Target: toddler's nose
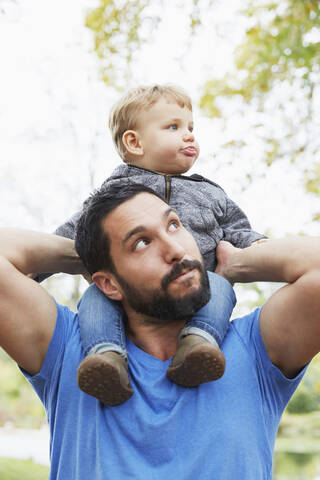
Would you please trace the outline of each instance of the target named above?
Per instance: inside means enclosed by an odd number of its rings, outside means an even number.
[[[183,140],[186,142],[193,142],[195,138],[193,132],[192,132],[188,130],[184,133]]]

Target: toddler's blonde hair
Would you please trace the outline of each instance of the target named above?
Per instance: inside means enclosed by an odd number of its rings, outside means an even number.
[[[136,128],[138,116],[141,111],[148,109],[156,103],[159,99],[163,97],[170,102],[176,103],[182,108],[186,107],[192,112],[192,105],[191,100],[187,93],[180,87],[173,85],[159,85],[155,84],[150,86],[139,86],[131,89],[122,96],[118,102],[112,107],[109,118],[109,126],[114,144],[121,158],[126,162],[126,149],[122,141],[122,137],[125,131],[132,130]]]

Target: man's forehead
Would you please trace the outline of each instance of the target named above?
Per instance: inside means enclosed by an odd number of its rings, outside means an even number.
[[[161,222],[161,220],[170,207],[161,199],[155,195],[147,192],[143,192],[136,195],[132,198],[124,202],[114,209],[107,217],[103,223],[104,227],[107,231],[110,239],[117,237],[118,240],[125,238],[131,230],[141,226],[147,227]]]

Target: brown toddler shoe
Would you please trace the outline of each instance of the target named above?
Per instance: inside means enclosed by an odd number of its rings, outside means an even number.
[[[167,371],[167,375],[171,381],[185,387],[194,387],[204,383],[219,379],[224,374],[225,366],[225,358],[219,347],[212,344],[202,337],[194,334],[188,334],[180,340],[176,354],[173,358],[170,366]]]
[[[77,371],[77,379],[79,388],[85,393],[95,397],[103,403],[110,406],[115,406],[123,403],[131,397],[133,393],[128,374],[127,363],[124,357],[117,353],[112,351],[87,356],[80,364]]]

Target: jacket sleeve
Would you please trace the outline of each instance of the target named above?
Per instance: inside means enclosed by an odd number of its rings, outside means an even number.
[[[75,234],[76,226],[81,215],[82,211],[79,211],[72,215],[72,217],[63,224],[58,227],[53,233],[56,235],[61,236],[67,238],[73,239],[75,238]]]
[[[261,239],[267,238],[266,236],[252,230],[251,226],[247,217],[238,205],[233,202],[230,198],[226,196],[226,208],[225,215],[220,220],[220,225],[224,234],[224,240],[228,241],[238,248],[244,248],[250,246],[254,242]]]

